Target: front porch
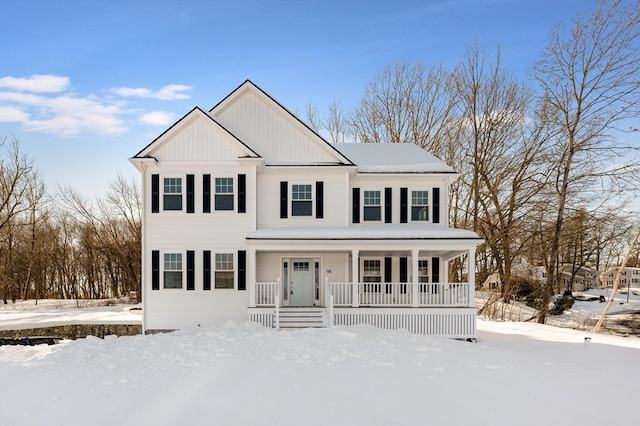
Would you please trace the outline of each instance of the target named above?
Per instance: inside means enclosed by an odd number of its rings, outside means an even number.
[[[330,327],[336,325],[344,325],[348,326],[364,324],[387,329],[405,329],[413,333],[472,340],[476,339],[476,309],[470,302],[471,293],[469,283],[382,283],[376,284],[366,283],[330,282],[326,279],[324,285],[322,302],[316,308],[282,306],[282,286],[280,281],[256,283],[255,299],[255,307],[249,308],[249,319],[271,328]]]
[[[351,325],[364,324],[390,329],[401,328],[416,333],[464,339],[475,339],[475,248],[480,239],[470,231],[454,230],[438,225],[406,225],[395,225],[270,229],[257,231],[247,236],[247,282],[249,319],[269,327],[281,328],[283,311],[288,322],[305,325],[309,318],[295,316],[306,309],[319,309],[313,326]]]

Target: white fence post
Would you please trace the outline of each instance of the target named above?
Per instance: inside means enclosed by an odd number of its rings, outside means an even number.
[[[334,325],[333,311],[334,299],[333,291],[332,287],[329,283],[328,277],[325,277],[325,305],[328,311],[328,326],[331,327]]]
[[[279,293],[280,295],[280,278],[277,278],[276,282],[276,286],[274,298],[275,310],[274,316],[275,324],[275,328],[278,329],[280,328],[279,316],[280,306]]]

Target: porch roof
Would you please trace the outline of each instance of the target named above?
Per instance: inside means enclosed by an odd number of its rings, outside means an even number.
[[[347,226],[322,226],[265,228],[251,232],[246,236],[246,240],[315,241],[358,241],[362,240],[375,241],[395,241],[402,240],[406,241],[437,240],[457,241],[462,240],[472,241],[477,244],[483,240],[474,232],[467,230],[450,228],[436,224],[367,224]]]

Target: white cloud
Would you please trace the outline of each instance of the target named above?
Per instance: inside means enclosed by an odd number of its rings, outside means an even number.
[[[162,125],[166,126],[172,122],[173,115],[171,113],[163,111],[154,111],[143,115],[139,119],[139,121],[146,124],[157,125]]]
[[[26,122],[29,118],[29,114],[25,112],[18,108],[7,106],[0,106],[0,122]]]
[[[68,87],[70,82],[68,77],[64,76],[46,75],[34,75],[25,78],[7,77],[0,78],[0,88],[3,88],[12,90],[39,93],[57,93],[63,91]]]
[[[111,103],[94,96],[80,97],[64,94],[52,97],[27,93],[7,92],[0,92],[0,102],[12,104],[2,106],[8,117],[19,118],[19,120],[10,120],[21,122],[26,130],[66,136],[73,136],[85,133],[110,134],[121,134],[128,130],[119,116],[124,113],[119,105]],[[25,108],[29,110],[29,113],[25,112]]]
[[[113,88],[112,91],[119,96],[128,97],[137,97],[158,99],[165,100],[189,99],[190,95],[181,92],[187,91],[192,89],[192,86],[173,84],[171,85],[167,85],[156,91],[146,88],[135,88],[123,87]]]
[[[161,126],[171,124],[174,114],[164,111],[155,111],[147,112],[132,104],[135,98],[170,100],[190,98],[184,91],[192,90],[191,86],[173,84],[165,86],[156,91],[144,88],[131,88],[123,87],[108,90],[119,94],[118,99],[111,96],[102,97],[91,94],[85,95],[69,92],[70,79],[64,76],[44,75],[34,75],[27,77],[4,77],[0,79],[0,121],[5,122],[19,123],[24,130],[63,136],[92,135],[107,135],[122,134],[130,130],[125,122],[133,119],[132,114],[142,114],[137,122]]]

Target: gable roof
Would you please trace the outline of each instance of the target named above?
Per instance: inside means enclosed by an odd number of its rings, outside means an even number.
[[[196,106],[172,125],[136,154],[129,160],[133,162],[137,160],[149,159],[153,157],[153,153],[159,149],[163,144],[188,126],[195,118],[204,120],[218,129],[227,136],[227,140],[231,141],[239,151],[243,153],[242,158],[260,158],[260,155],[251,148],[245,144],[238,138],[212,117],[200,108]]]
[[[295,143],[285,138],[278,139],[278,143],[287,144],[299,150],[311,152],[308,144],[306,148],[300,145],[305,142],[311,143],[322,159],[311,161],[302,160],[298,163],[290,159],[269,158],[268,147],[263,147],[259,149],[264,157],[267,165],[289,165],[305,163],[311,165],[315,163],[320,164],[343,165],[354,166],[353,162],[338,150],[270,95],[251,81],[247,79],[210,110],[209,114],[232,130],[236,129],[236,134],[248,145],[257,149],[257,145],[267,143],[259,128],[265,121],[257,120],[256,126],[246,126],[244,121],[240,124],[237,117],[233,117],[232,108],[246,100],[248,94],[252,95],[261,102],[256,102],[269,108],[262,107],[262,112],[269,110],[270,118],[269,123],[270,127],[266,133],[281,131],[289,132],[288,136],[296,135]],[[245,109],[242,114],[247,114]],[[287,148],[282,150],[287,153]]]
[[[352,160],[358,167],[358,172],[365,173],[438,173],[455,174],[456,172],[448,165],[423,149],[413,143],[340,143],[332,145]]]

